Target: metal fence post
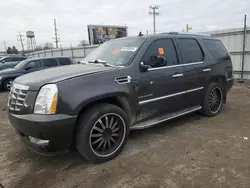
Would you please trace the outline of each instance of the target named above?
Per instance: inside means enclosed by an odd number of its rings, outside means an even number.
[[[246,14],[244,17],[244,28],[243,43],[242,58],[242,65],[241,76],[241,80],[243,80],[244,74],[244,70],[245,56],[245,51],[246,37],[246,33],[247,35],[246,30],[247,30],[246,25]]]
[[[46,50],[44,48],[44,55],[46,58]]]
[[[61,56],[63,56],[63,52],[62,45],[60,45],[61,49]]]
[[[71,45],[71,49],[72,59],[74,62],[74,55],[72,46],[72,42]]]
[[[84,42],[83,40],[83,42],[84,54],[84,59],[86,56],[86,46]]]
[[[53,49],[51,47],[51,54],[53,58]]]

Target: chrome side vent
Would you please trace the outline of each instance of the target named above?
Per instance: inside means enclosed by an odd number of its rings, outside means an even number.
[[[123,77],[119,77],[115,78],[115,81],[119,84],[125,84],[130,83],[132,79],[131,76],[121,76]]]

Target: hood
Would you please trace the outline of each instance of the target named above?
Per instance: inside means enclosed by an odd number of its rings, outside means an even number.
[[[106,71],[114,69],[114,68],[109,67],[105,67],[101,65],[87,64],[88,65],[78,64],[72,64],[74,65],[70,65],[52,68],[47,69],[27,74],[19,77],[15,79],[15,83],[30,86],[31,91],[32,90],[37,90],[43,85],[49,83],[56,83],[65,80],[80,76],[92,74],[94,73]]]
[[[11,68],[6,69],[0,70],[0,75],[6,75],[19,73],[23,73],[23,71],[19,69]]]

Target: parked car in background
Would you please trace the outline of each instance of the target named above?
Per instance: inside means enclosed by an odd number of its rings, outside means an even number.
[[[14,56],[10,55],[12,56],[6,56],[1,58],[0,61],[0,70],[6,69],[7,68],[11,68],[15,67],[18,63],[28,58],[23,56],[13,55]]]
[[[40,58],[28,59],[24,60],[18,64],[13,68],[11,68],[3,70],[0,71],[0,84],[1,88],[3,88],[7,90],[10,90],[13,80],[18,77],[25,74],[36,71],[52,67],[60,66],[65,65],[69,65],[73,63],[71,59],[67,57],[52,57],[50,58]]]
[[[89,54],[83,61],[88,63],[50,69],[28,74],[15,79],[9,97],[8,108],[10,122],[28,148],[45,155],[60,154],[67,151],[71,145],[75,145],[80,153],[87,159],[95,163],[105,162],[114,158],[121,152],[128,138],[129,130],[143,129],[151,127],[163,122],[200,110],[204,115],[212,117],[217,115],[226,101],[227,95],[234,82],[232,62],[229,54],[222,42],[212,37],[206,36],[172,33],[162,34],[120,38],[106,42]]]

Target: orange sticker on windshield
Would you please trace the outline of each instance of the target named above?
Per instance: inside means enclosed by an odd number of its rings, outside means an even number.
[[[158,48],[158,51],[160,55],[163,55],[164,53],[164,49],[162,48]]]
[[[119,49],[115,49],[112,53],[114,54],[118,54],[120,50]]]

